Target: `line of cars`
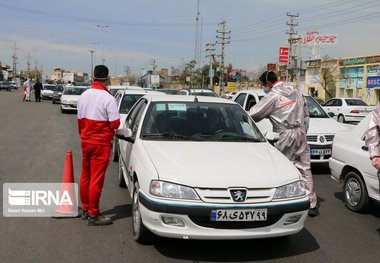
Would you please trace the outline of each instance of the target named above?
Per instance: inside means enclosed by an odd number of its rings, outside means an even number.
[[[0,81],[0,90],[4,90],[11,91],[12,89],[17,90],[18,88],[17,84],[15,83],[17,82],[11,81]]]

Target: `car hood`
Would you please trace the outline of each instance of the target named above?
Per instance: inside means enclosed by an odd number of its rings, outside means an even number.
[[[54,91],[50,90],[42,90],[41,93],[46,94],[53,94]]]
[[[348,130],[348,128],[344,125],[331,118],[310,118],[309,121],[309,127],[308,134],[335,134],[340,131]]]
[[[74,101],[78,101],[80,96],[81,95],[62,95],[61,98],[61,100]]]
[[[219,187],[223,188],[228,187],[237,187],[260,188],[276,187],[301,179],[298,171],[288,159],[268,143],[245,143],[223,142],[182,142],[144,141],[143,144],[147,153],[152,161],[158,172],[158,179],[177,183],[194,187]]]

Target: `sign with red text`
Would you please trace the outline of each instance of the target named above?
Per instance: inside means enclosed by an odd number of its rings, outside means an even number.
[[[279,62],[282,62],[287,63],[288,61],[289,51],[288,47],[280,47],[279,52]]]

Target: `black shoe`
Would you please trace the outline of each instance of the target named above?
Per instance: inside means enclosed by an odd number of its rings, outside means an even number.
[[[313,208],[310,208],[308,211],[308,216],[313,217],[315,217],[319,215],[319,211],[317,207]]]
[[[83,220],[87,220],[89,216],[88,213],[88,211],[82,210],[81,220],[82,219]]]
[[[88,216],[88,226],[100,226],[109,225],[113,223],[111,218],[103,216],[104,215],[99,215],[95,217]]]

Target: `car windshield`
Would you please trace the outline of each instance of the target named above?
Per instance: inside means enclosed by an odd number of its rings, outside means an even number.
[[[63,92],[64,95],[81,95],[86,89],[87,91],[87,88],[77,87],[66,87]]]
[[[345,99],[345,100],[347,104],[347,105],[352,106],[368,106],[365,102],[359,99]]]
[[[309,109],[309,117],[312,118],[329,118],[329,117],[317,101],[310,96],[305,96]]]
[[[153,102],[147,111],[145,120],[142,127],[141,138],[145,140],[162,140],[166,141],[170,140],[207,141],[242,142],[265,142],[264,138],[254,123],[244,110],[237,104],[194,102],[184,102]]]
[[[131,108],[137,101],[138,100],[144,95],[142,94],[125,94],[123,97],[122,101],[120,105],[119,113],[123,114],[127,114]]]
[[[59,85],[55,87],[54,91],[61,92],[59,91],[63,91],[64,87],[61,85]]]
[[[45,85],[44,88],[44,90],[49,90],[54,91],[54,90],[56,86],[54,85]]]

